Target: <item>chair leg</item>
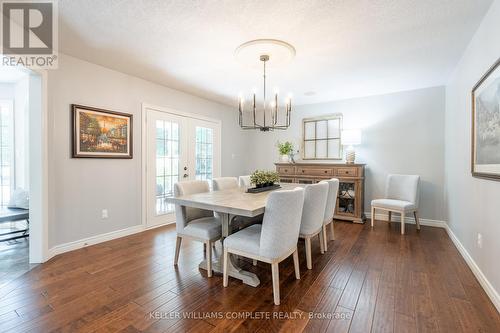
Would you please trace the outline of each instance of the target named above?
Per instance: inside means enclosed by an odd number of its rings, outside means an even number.
[[[324,245],[323,248],[324,246],[324,250],[326,253],[328,245],[326,244],[328,243],[327,238],[326,226],[324,223],[322,229]]]
[[[177,236],[176,240],[176,244],[174,260],[174,265],[177,265],[178,263],[179,254],[182,240],[182,237],[178,236]]]
[[[203,243],[203,251],[205,254],[206,250],[206,243]]]
[[[298,249],[296,249],[293,253],[293,257],[295,272],[296,279],[300,279],[300,269],[299,264]]]
[[[375,209],[372,205],[371,210],[371,226],[373,229],[374,225],[375,211]]]
[[[416,223],[417,229],[418,230],[420,230],[420,224],[417,211],[414,211],[414,215]]]
[[[318,235],[319,240],[320,244],[320,250],[321,254],[324,254],[325,253],[324,246],[324,239],[323,226],[319,234]]]
[[[393,212],[389,211],[388,216],[388,221],[390,224],[392,217],[392,213]]]
[[[212,245],[210,241],[209,240],[206,244],[207,252],[207,275],[208,277],[212,277]]]
[[[307,267],[308,269],[312,269],[312,263],[311,244],[311,238],[305,238],[305,243],[306,259]]]
[[[253,266],[257,266],[257,260],[255,259],[253,259]]]
[[[334,225],[333,219],[330,224],[331,234],[331,240],[335,240]]]
[[[401,234],[404,235],[405,231],[405,213],[403,212],[401,212]]]
[[[226,287],[228,286],[228,267],[227,269],[228,263],[228,254],[229,256],[227,249],[224,249],[223,254],[223,286]]]
[[[280,300],[279,281],[279,270],[278,263],[273,263],[271,264],[272,268],[272,276],[273,288],[274,304],[276,305],[280,305]]]

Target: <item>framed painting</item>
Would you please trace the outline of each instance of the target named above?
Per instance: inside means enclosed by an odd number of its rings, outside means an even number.
[[[72,158],[107,158],[130,159],[133,157],[132,151],[133,143],[132,127],[133,115],[85,106],[72,104],[72,120],[73,124],[72,139],[73,143]]]
[[[500,180],[500,58],[496,63],[490,68],[474,87],[472,91],[472,154],[471,163],[472,175],[476,177]]]

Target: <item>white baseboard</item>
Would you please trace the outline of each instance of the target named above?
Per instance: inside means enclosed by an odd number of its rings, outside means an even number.
[[[123,229],[110,232],[103,234],[97,235],[75,241],[57,245],[49,249],[49,256],[47,260],[59,254],[79,249],[88,246],[119,238],[144,231],[146,230],[142,224]]]
[[[466,249],[446,223],[446,230],[450,238],[464,259],[486,293],[496,308],[500,314],[500,295],[491,284]]]
[[[448,227],[445,221],[428,219],[420,218],[419,220],[421,225],[428,226],[444,228]],[[388,213],[377,213],[376,211],[375,218],[375,219],[384,221],[388,221]],[[408,214],[405,219],[405,223],[415,224],[415,220],[413,216],[408,216],[411,214]],[[392,222],[399,222],[401,221],[400,216],[401,215],[397,213],[393,213],[392,216]],[[371,213],[369,212],[365,212],[365,216],[366,216],[368,220],[371,219]],[[368,224],[371,221],[367,221]]]

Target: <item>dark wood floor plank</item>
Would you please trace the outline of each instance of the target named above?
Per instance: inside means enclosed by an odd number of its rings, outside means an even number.
[[[400,225],[376,221],[375,226],[336,222],[336,241],[329,241],[327,253],[320,255],[318,242],[313,242],[313,270],[306,270],[303,242],[299,242],[301,279],[296,281],[291,257],[280,263],[281,306],[273,305],[270,265],[262,263],[254,267],[249,260],[240,260],[240,264],[260,277],[261,285],[255,289],[231,278],[227,288],[222,287],[221,274],[215,274],[211,279],[197,266],[204,257],[202,244],[190,241],[183,242],[178,266],[174,267],[175,230],[173,226],[156,229],[78,250],[58,256],[3,286],[0,291],[0,332],[247,332],[467,332],[471,331],[496,332],[500,326],[500,316],[461,256],[443,230],[424,226],[419,233],[413,225],[408,225],[406,235],[399,235]],[[231,313],[247,313],[250,317],[230,318]],[[269,320],[251,318],[258,313],[270,316]],[[212,312],[220,316],[206,316]],[[219,243],[216,252],[222,251]]]

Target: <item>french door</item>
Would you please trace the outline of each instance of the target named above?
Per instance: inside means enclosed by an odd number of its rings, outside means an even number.
[[[220,175],[220,122],[195,118],[189,116],[146,108],[146,193],[147,197],[146,202],[147,206],[146,227],[150,227],[175,222],[174,205],[168,203],[166,199],[174,194],[174,184],[180,181],[191,180],[209,180]]]

